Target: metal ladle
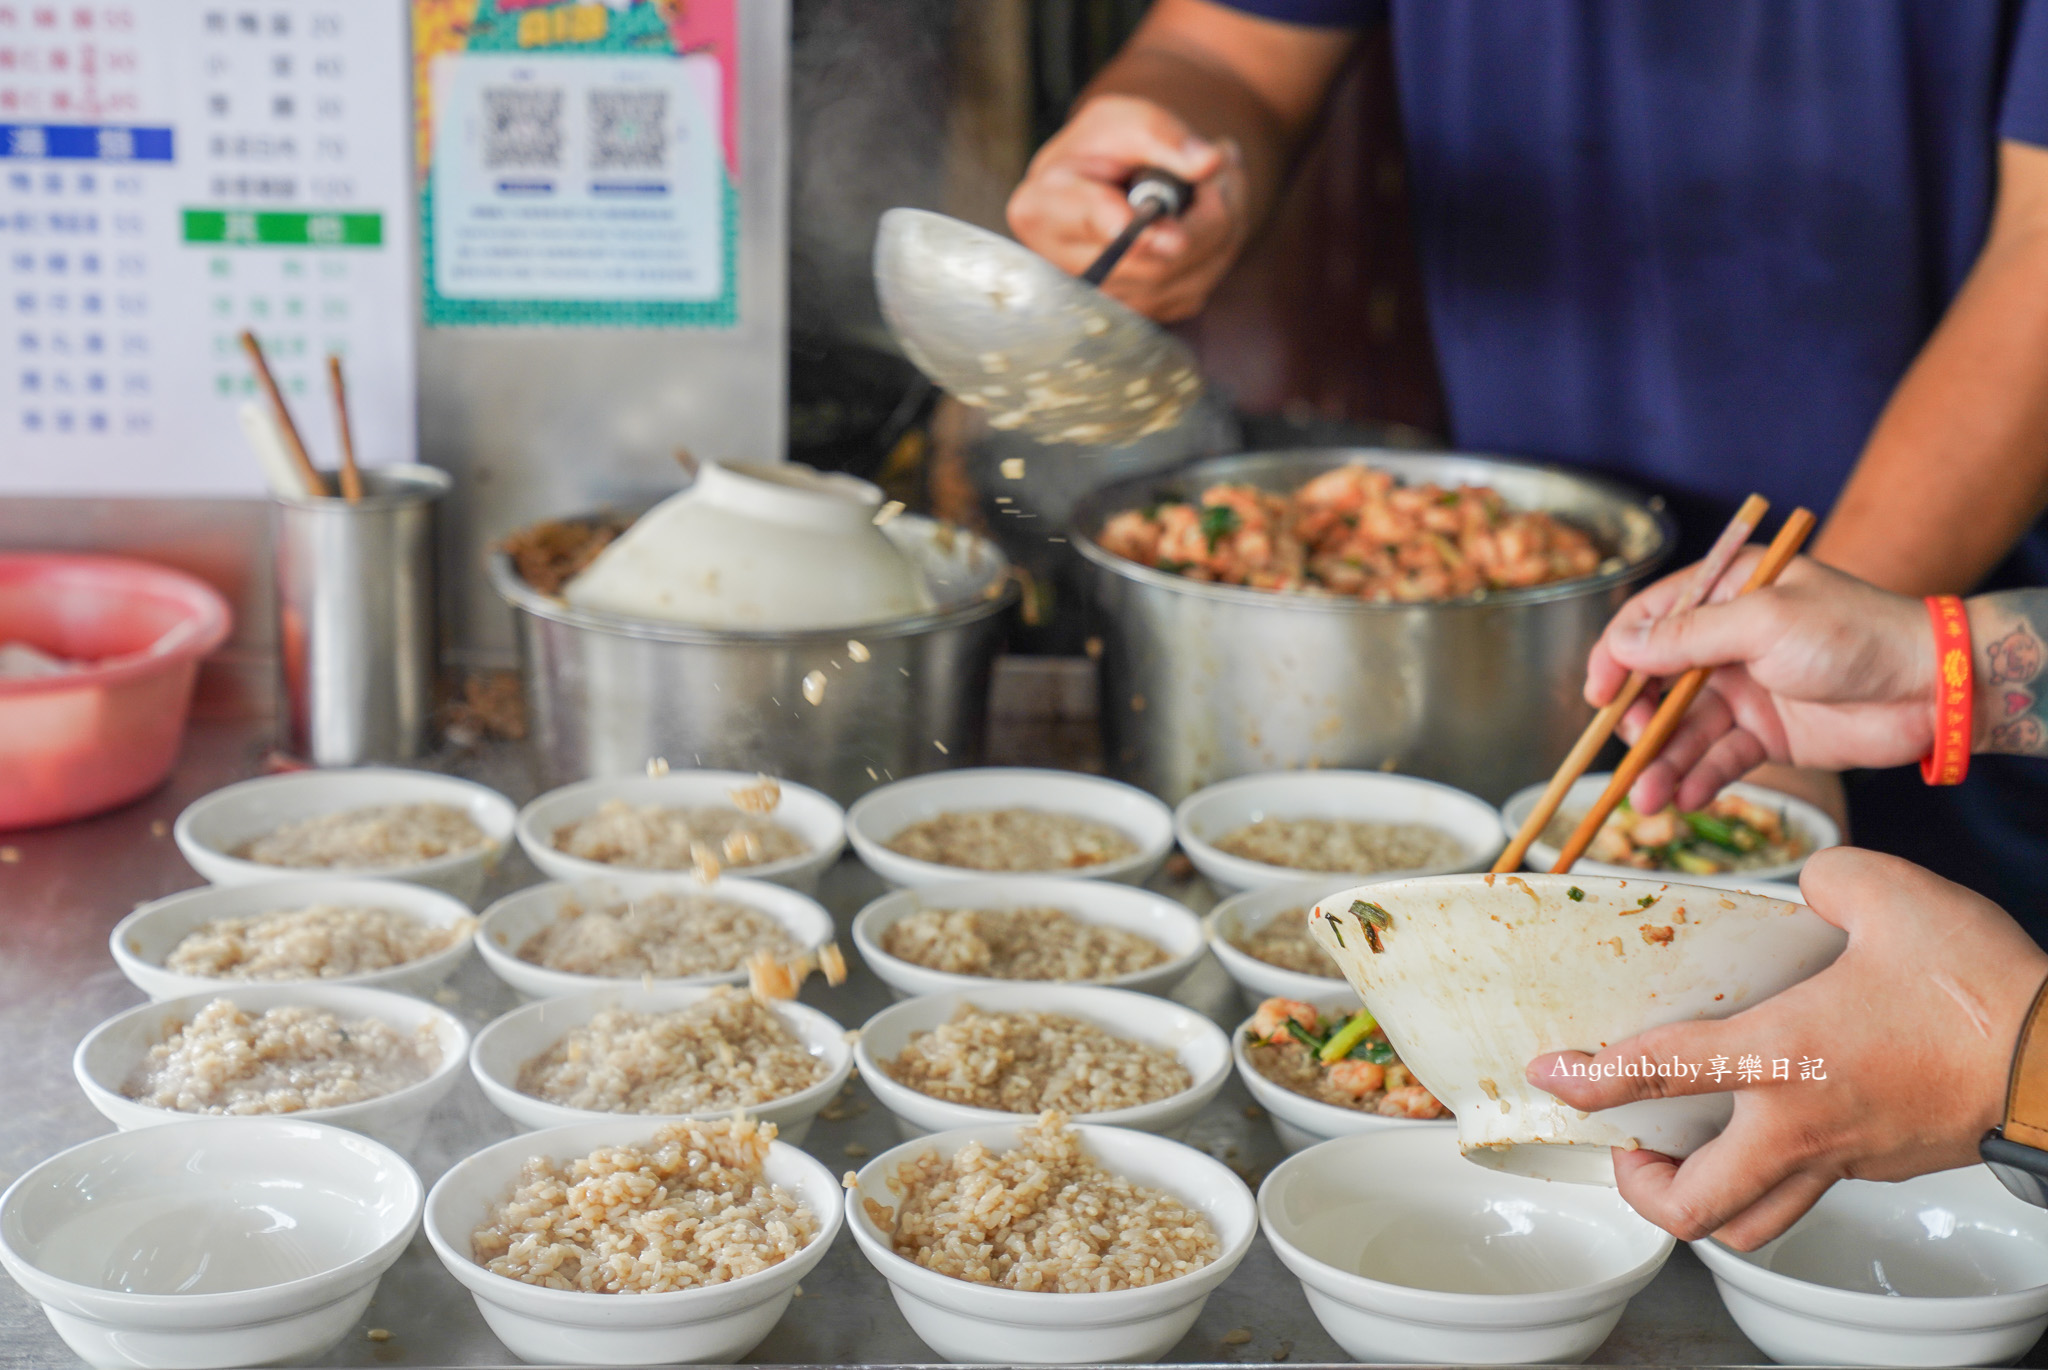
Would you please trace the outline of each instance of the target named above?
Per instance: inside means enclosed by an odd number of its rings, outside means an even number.
[[[907,357],[930,379],[963,403],[986,411],[992,428],[1024,431],[1044,442],[1121,445],[1175,426],[1203,389],[1195,357],[1182,342],[1096,288],[1147,227],[1162,217],[1182,213],[1193,195],[1189,185],[1163,171],[1142,171],[1126,192],[1136,216],[1080,277],[1071,276],[1012,240],[943,215],[909,208],[890,209],[882,216],[873,262],[883,315]]]

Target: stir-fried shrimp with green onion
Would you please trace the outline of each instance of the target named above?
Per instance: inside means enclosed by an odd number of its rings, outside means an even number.
[[[1372,1015],[1363,1008],[1348,1016],[1327,1016],[1307,1002],[1275,997],[1262,1002],[1245,1030],[1247,1057],[1260,1074],[1287,1089],[1325,1103],[1386,1116],[1426,1120],[1447,1117],[1448,1113],[1400,1060]]]

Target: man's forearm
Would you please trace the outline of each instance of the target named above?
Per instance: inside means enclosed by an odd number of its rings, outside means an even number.
[[[2031,589],[1974,597],[1967,604],[1973,646],[1976,701],[1973,747],[1976,751],[2048,757],[2048,606],[2048,589]]]
[[[2002,148],[2000,202],[1990,239],[1948,313],[1893,395],[1815,546],[1815,557],[1886,588],[1910,594],[1966,591],[2000,561],[2048,503],[2048,150],[2008,142]]]

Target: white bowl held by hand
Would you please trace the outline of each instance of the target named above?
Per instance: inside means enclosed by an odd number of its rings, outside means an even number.
[[[297,1119],[189,1119],[160,1128],[102,1136],[60,1153],[27,1172],[0,1197],[0,1264],[42,1307],[63,1340],[92,1365],[163,1370],[305,1363],[319,1357],[346,1335],[367,1308],[381,1276],[401,1255],[419,1226],[423,1188],[411,1168],[390,1149],[353,1133]]]
[[[513,1191],[526,1160],[539,1155],[565,1162],[606,1146],[644,1145],[661,1125],[657,1119],[620,1117],[526,1134],[479,1151],[451,1168],[428,1194],[424,1225],[430,1242],[446,1269],[469,1291],[493,1332],[518,1357],[531,1363],[581,1365],[642,1365],[738,1362],[771,1331],[789,1303],[797,1285],[826,1254],[844,1221],[839,1180],[804,1152],[780,1140],[772,1143],[764,1168],[767,1180],[798,1196],[816,1218],[817,1232],[802,1250],[768,1269],[718,1284],[656,1293],[597,1293],[541,1287],[494,1273],[473,1259],[470,1236]]]
[[[553,1048],[570,1031],[588,1024],[599,1012],[613,1008],[639,1014],[665,1014],[687,1009],[714,993],[716,987],[689,987],[670,983],[653,988],[613,988],[533,1002],[496,1019],[478,1033],[470,1053],[471,1070],[490,1102],[524,1129],[551,1128],[621,1116],[639,1117],[654,1125],[680,1117],[711,1119],[731,1116],[731,1107],[682,1115],[616,1114],[555,1104],[519,1090],[518,1081],[523,1065]],[[769,1006],[826,1071],[818,1082],[772,1101],[746,1106],[748,1116],[778,1125],[780,1140],[800,1146],[818,1113],[838,1093],[853,1068],[853,1056],[842,1027],[822,1012],[799,1003],[779,1002]]]
[[[1803,1364],[1949,1366],[2006,1364],[2026,1352],[2048,1327],[2048,1214],[2015,1198],[1983,1167],[1973,1166],[1892,1183],[1840,1180],[1787,1233],[1751,1253],[1736,1252],[1709,1238],[1692,1243],[1742,1332],[1776,1361]]]
[[[887,1280],[900,1310],[920,1338],[947,1361],[1021,1364],[1075,1364],[1160,1360],[1190,1330],[1211,1293],[1243,1260],[1258,1225],[1254,1197],[1234,1172],[1204,1153],[1164,1137],[1112,1127],[1076,1125],[1087,1153],[1109,1174],[1165,1191],[1206,1215],[1222,1248],[1216,1260],[1191,1273],[1149,1286],[1093,1293],[1023,1291],[967,1281],[938,1273],[896,1253],[889,1234],[877,1225],[877,1215],[890,1222],[902,1196],[890,1187],[899,1167],[924,1151],[948,1157],[974,1141],[998,1152],[1017,1145],[1015,1124],[990,1124],[940,1133],[898,1146],[869,1161],[846,1194],[847,1221],[864,1255]]]
[[[862,1080],[896,1119],[899,1131],[907,1140],[932,1132],[999,1121],[1028,1122],[1037,1113],[1022,1115],[946,1101],[898,1082],[881,1064],[899,1056],[913,1036],[945,1025],[963,1004],[988,1012],[1039,1012],[1074,1017],[1115,1035],[1170,1050],[1190,1075],[1189,1087],[1153,1103],[1075,1116],[1080,1121],[1166,1134],[1184,1128],[1218,1093],[1230,1072],[1230,1050],[1221,1030],[1205,1016],[1159,997],[1101,986],[991,981],[974,989],[931,994],[903,1001],[873,1016],[861,1030],[854,1057]]]
[[[1673,1249],[1673,1239],[1638,1216],[1615,1193],[1471,1169],[1446,1129],[1381,1130],[1329,1141],[1288,1159],[1268,1176],[1258,1196],[1261,1226],[1283,1263],[1299,1278],[1318,1322],[1357,1361],[1455,1364],[1582,1362],[1607,1338],[1631,1298],[1655,1277]]]
[[[1237,1073],[1256,1102],[1266,1111],[1278,1140],[1291,1155],[1330,1139],[1379,1130],[1429,1128],[1448,1130],[1454,1126],[1453,1118],[1417,1119],[1389,1116],[1338,1106],[1293,1091],[1260,1073],[1249,1054],[1249,1032],[1252,1021],[1249,1017],[1231,1033],[1231,1050]],[[1309,1000],[1328,1017],[1356,1014],[1358,997],[1346,986],[1337,994]]]
[[[1525,1080],[1525,1067],[1540,1054],[1568,1050],[1593,1052],[1663,1024],[1728,1017],[1822,970],[1840,954],[1847,936],[1804,906],[1745,892],[1666,883],[1657,879],[1530,875],[1447,876],[1367,885],[1322,899],[1310,927],[1378,1020],[1404,1063],[1457,1116],[1459,1141],[1469,1159],[1500,1170],[1580,1183],[1613,1184],[1610,1147],[1639,1147],[1684,1158],[1720,1132],[1733,1112],[1731,1094],[1714,1093],[1633,1103],[1586,1116]],[[1711,1069],[1711,1062],[1636,1062],[1639,1070]]]
[[[442,950],[399,965],[332,978],[309,978],[306,983],[380,988],[425,995],[446,981],[470,954],[475,918],[465,903],[442,891],[401,881],[336,878],[314,875],[244,884],[203,886],[144,904],[115,925],[109,940],[114,960],[129,981],[158,1001],[204,992],[227,993],[244,984],[292,982],[219,979],[169,970],[164,963],[182,940],[208,922],[322,905],[383,908],[402,913],[429,927],[460,929],[457,938]]]
[[[1801,799],[1761,786],[1738,782],[1723,787],[1723,792],[1781,813],[1789,830],[1806,841],[1806,851],[1791,861],[1746,870],[1698,875],[1674,871],[1649,871],[1582,858],[1573,866],[1573,873],[1631,878],[1679,879],[1694,885],[1753,889],[1760,883],[1795,881],[1812,852],[1841,843],[1840,827],[1822,809]],[[1574,782],[1558,812],[1574,818],[1592,808],[1613,776],[1607,773],[1593,773]],[[1517,835],[1547,785],[1538,783],[1513,794],[1500,810],[1502,828],[1508,837]],[[1524,863],[1527,870],[1549,872],[1560,854],[1557,846],[1540,839],[1530,845]]]

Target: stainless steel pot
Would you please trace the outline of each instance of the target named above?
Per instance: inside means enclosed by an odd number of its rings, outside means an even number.
[[[761,771],[812,786],[845,803],[888,779],[979,761],[984,743],[990,671],[1017,591],[1004,556],[984,538],[908,514],[885,526],[890,536],[925,567],[941,607],[929,614],[829,631],[735,633],[579,611],[528,586],[502,552],[490,559],[491,582],[513,608],[532,735],[546,782],[556,784],[597,775],[639,772],[654,757],[676,765]],[[805,693],[805,679],[816,671],[824,683],[815,703]]]
[[[1205,785],[1246,773],[1304,767],[1386,768],[1447,782],[1496,802],[1550,772],[1591,716],[1580,695],[1585,657],[1616,606],[1669,555],[1675,529],[1659,508],[1617,485],[1558,469],[1477,456],[1364,449],[1307,449],[1200,461],[1169,475],[1117,481],[1088,494],[1076,507],[1070,536],[1088,565],[1091,614],[1103,644],[1101,679],[1105,752],[1110,772],[1174,802]],[[1287,492],[1332,467],[1361,462],[1391,470],[1406,482],[1489,484],[1518,506],[1551,511],[1592,534],[1611,557],[1599,574],[1585,579],[1436,605],[1379,605],[1335,596],[1286,594],[1195,582],[1112,555],[1094,540],[1110,515],[1160,499],[1196,499],[1208,485],[1231,481]]]

